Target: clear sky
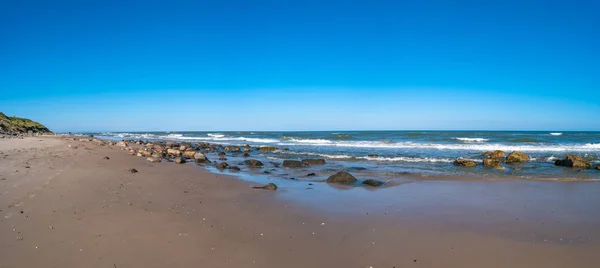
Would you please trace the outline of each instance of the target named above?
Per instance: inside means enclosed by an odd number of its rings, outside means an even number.
[[[0,110],[6,114],[32,118],[57,131],[209,130],[333,130],[390,129],[600,130],[600,1],[525,1],[507,0],[485,1],[351,1],[283,1],[123,1],[58,1],[0,0]]]

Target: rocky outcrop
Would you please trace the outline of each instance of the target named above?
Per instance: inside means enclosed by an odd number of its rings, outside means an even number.
[[[560,166],[562,166],[574,168],[579,168],[588,169],[592,168],[592,164],[589,162],[585,160],[580,156],[576,155],[565,155],[564,159],[560,159],[555,161],[555,165]]]
[[[244,160],[244,164],[249,167],[254,168],[260,167],[264,165],[262,162],[254,159],[250,159],[245,161]]]
[[[516,151],[512,151],[506,158],[505,163],[510,164],[521,164],[526,162],[530,160],[530,157],[526,154],[522,152]]]
[[[462,167],[469,168],[477,166],[477,163],[471,160],[465,159],[459,158],[461,159],[457,159],[453,162],[454,166],[458,166]]]
[[[0,111],[0,134],[5,135],[16,135],[31,134],[29,135],[38,134],[53,134],[50,130],[43,125],[37,122],[33,121],[29,119],[16,117],[12,116],[7,116]]]
[[[339,183],[348,184],[355,183],[357,180],[354,176],[349,173],[344,171],[341,171],[329,177],[327,180],[328,183]]]
[[[376,180],[372,179],[368,179],[362,182],[362,183],[366,185],[374,187],[378,187],[384,184],[383,182]]]
[[[284,160],[283,162],[283,166],[285,167],[292,168],[296,168],[307,167],[308,165],[308,164],[302,161],[290,160]]]
[[[492,151],[485,152],[483,155],[485,157],[493,159],[500,159],[505,157],[506,155],[507,154],[503,151],[499,150],[496,150],[492,152]]]
[[[494,158],[490,158],[488,159],[484,159],[483,162],[483,166],[486,167],[500,169],[504,169],[503,165],[502,167],[501,165],[501,161],[498,159]]]
[[[304,159],[301,161],[310,165],[324,165],[325,163],[325,159]]]

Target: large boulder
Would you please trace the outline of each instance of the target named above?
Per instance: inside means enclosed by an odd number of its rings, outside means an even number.
[[[180,150],[174,149],[167,149],[167,154],[174,156],[180,156],[182,154]]]
[[[208,160],[205,154],[204,154],[200,152],[196,152],[193,156],[194,159],[197,160],[204,160],[204,161]]]
[[[251,159],[244,161],[244,163],[247,166],[254,168],[263,166],[264,164],[260,161],[254,159]]]
[[[498,159],[494,158],[490,158],[488,159],[484,159],[483,162],[483,166],[486,167],[494,168],[499,169],[504,169],[503,165],[502,167],[501,165],[501,161]]]
[[[498,150],[496,150],[492,152],[492,151],[485,152],[483,155],[485,157],[493,159],[498,159],[503,158],[507,155],[506,154],[504,151]]]
[[[519,164],[524,163],[530,160],[530,157],[526,154],[522,152],[516,151],[512,151],[506,158],[505,163],[510,164]]]
[[[283,161],[283,165],[284,167],[293,168],[297,168],[306,167],[309,165],[306,163],[301,161],[291,160],[285,160]]]
[[[327,179],[328,184],[329,183],[339,183],[350,184],[356,182],[357,180],[354,176],[349,173],[344,171],[341,171],[331,176]]]
[[[582,168],[587,169],[592,168],[592,164],[581,157],[577,155],[565,155],[564,159],[560,159],[555,161],[555,165],[560,166],[570,167],[573,168]]]
[[[469,168],[477,166],[477,163],[471,160],[465,159],[459,158],[461,159],[457,159],[452,163],[456,166],[465,167],[465,168]]]
[[[196,153],[194,150],[186,150],[183,154],[184,157],[190,158],[194,158],[194,157]]]
[[[304,159],[301,161],[310,165],[324,165],[325,163],[325,159]]]
[[[278,150],[278,148],[277,147],[269,146],[262,146],[257,149],[261,152],[272,152]]]

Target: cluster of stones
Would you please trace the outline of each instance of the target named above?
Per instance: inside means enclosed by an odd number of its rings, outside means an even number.
[[[484,152],[483,157],[482,166],[491,168],[502,169],[506,168],[500,164],[504,163],[512,165],[522,164],[528,162],[531,158],[525,153],[517,151],[510,152],[507,156],[504,151],[497,150],[495,151]],[[591,169],[592,165],[590,162],[577,155],[566,154],[563,159],[557,160],[555,161],[555,165],[573,168],[584,169]],[[453,164],[456,166],[470,168],[478,165],[475,161],[467,159],[460,158],[455,160]],[[600,165],[595,168],[600,170]]]

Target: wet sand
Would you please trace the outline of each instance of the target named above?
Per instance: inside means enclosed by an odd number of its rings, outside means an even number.
[[[115,146],[100,146],[93,142],[82,142],[45,137],[0,141],[0,267],[308,267],[596,267],[600,261],[600,188],[598,182],[584,183],[506,181],[415,181],[393,187],[373,190],[353,187],[339,187],[316,182],[312,186],[305,182],[273,180],[280,187],[276,192],[250,188],[272,180],[266,178],[241,180],[231,176],[214,174],[192,164],[150,163]],[[138,169],[138,173],[128,172],[132,168]]]

